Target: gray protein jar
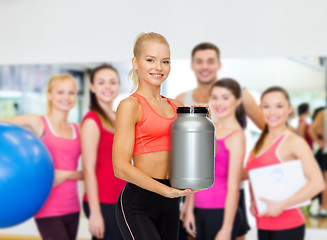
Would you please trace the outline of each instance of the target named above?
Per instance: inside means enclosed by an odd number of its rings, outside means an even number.
[[[201,190],[209,188],[214,184],[214,176],[215,128],[213,123],[207,116],[208,110],[204,107],[177,107],[177,113],[178,115],[172,123],[170,129],[170,182],[173,187],[180,189],[184,189]]]

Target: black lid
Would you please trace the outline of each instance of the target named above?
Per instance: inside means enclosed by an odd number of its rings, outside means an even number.
[[[177,107],[177,113],[196,113],[207,114],[208,112],[207,108],[205,107]]]

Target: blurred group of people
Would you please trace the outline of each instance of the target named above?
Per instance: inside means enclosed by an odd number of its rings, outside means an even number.
[[[84,116],[81,124],[73,124],[68,121],[69,113],[76,103],[77,87],[74,78],[66,73],[50,78],[47,91],[48,111],[44,116],[27,114],[4,120],[23,126],[38,136],[50,150],[55,164],[55,181],[49,198],[35,218],[37,226],[43,239],[76,240],[81,206],[77,191],[77,180],[85,180],[85,194],[82,201],[83,209],[89,220],[89,230],[93,239],[173,240],[194,238],[204,240],[243,240],[250,227],[247,221],[246,208],[250,208],[257,221],[258,240],[304,239],[305,226],[303,217],[299,209],[289,207],[313,197],[323,190],[325,185],[317,163],[312,154],[312,141],[319,143],[322,159],[325,155],[325,132],[327,128],[325,110],[318,113],[310,127],[306,121],[309,111],[307,104],[299,106],[300,119],[298,128],[293,133],[287,123],[293,109],[287,92],[283,87],[271,86],[264,91],[258,105],[250,93],[235,80],[230,78],[218,79],[218,72],[222,67],[220,51],[213,43],[201,43],[194,47],[191,56],[191,67],[197,79],[197,87],[172,99],[161,95],[162,84],[169,76],[171,60],[168,40],[159,33],[141,33],[137,38],[133,49],[132,68],[130,75],[134,85],[132,94],[120,102],[117,110],[113,108],[113,101],[118,95],[120,84],[119,72],[111,65],[97,66],[90,75],[90,100],[89,110]],[[209,106],[215,129],[217,152],[215,159],[215,182],[212,188],[200,191],[173,188],[169,181],[170,141],[169,128],[171,123],[177,116],[176,109],[183,106]],[[264,200],[268,209],[262,214],[257,214],[255,201],[252,194],[250,206],[246,206],[242,181],[248,179],[248,172],[254,169],[295,160],[301,161],[308,182],[296,194],[282,201]],[[247,116],[263,131],[249,158],[245,160],[246,139],[244,132]],[[324,190],[319,214],[326,214],[327,196]],[[83,169],[77,171],[77,162],[81,154]],[[185,202],[181,202],[179,197],[185,197]]]

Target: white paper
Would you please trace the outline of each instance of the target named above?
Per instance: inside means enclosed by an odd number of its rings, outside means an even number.
[[[260,198],[264,198],[270,200],[280,201],[286,199],[290,197],[306,184],[307,180],[305,177],[303,170],[302,165],[300,160],[295,160],[291,161],[264,167],[254,169],[249,171],[249,176],[254,196],[259,214],[265,211],[267,207],[266,203],[260,200]],[[289,208],[296,208],[301,206],[310,205],[310,199],[299,204],[293,206]]]

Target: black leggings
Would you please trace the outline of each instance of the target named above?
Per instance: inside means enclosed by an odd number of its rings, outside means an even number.
[[[56,239],[65,240],[75,240],[77,236],[77,232],[79,223],[79,212],[75,213],[60,216],[40,218],[35,218],[35,220],[38,230],[40,233],[43,240],[58,240]]]
[[[104,220],[105,227],[105,231],[103,240],[123,240],[123,238],[120,232],[119,228],[117,224],[115,210],[116,204],[112,204],[100,203],[101,213]],[[90,212],[88,202],[83,202],[83,208],[86,216],[89,218]],[[97,240],[99,239],[94,236],[92,236],[92,240]]]
[[[242,216],[242,222],[241,227],[239,231],[237,236],[242,236],[246,235],[246,234],[250,229],[250,228],[247,217],[245,199],[244,189],[240,189],[240,194],[238,206],[241,212]]]
[[[258,239],[261,240],[303,240],[305,235],[305,225],[301,225],[301,226],[295,228],[284,230],[273,231],[265,230],[258,230]]]
[[[171,199],[141,188],[131,183],[127,183],[124,189],[121,193],[116,206],[116,215],[118,224],[121,232],[125,240],[178,240],[179,222],[179,198],[175,198]],[[170,187],[169,180],[156,180]]]
[[[196,221],[196,240],[210,240],[215,239],[216,234],[218,233],[222,226],[224,217],[224,209],[207,209],[195,208],[194,212]],[[243,220],[242,214],[239,208],[238,208],[234,219],[234,223],[232,231],[231,238],[232,240],[236,239],[237,236],[242,224],[242,218]]]

